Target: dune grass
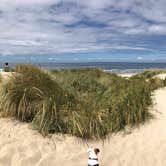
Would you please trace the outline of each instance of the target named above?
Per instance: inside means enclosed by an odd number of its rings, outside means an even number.
[[[151,80],[147,82],[147,78],[142,76],[133,77],[130,79],[126,79],[113,74],[106,73],[98,69],[67,70],[55,71],[45,71],[30,65],[20,65],[16,67],[16,73],[10,78],[6,84],[1,85],[0,94],[0,99],[1,115],[15,118],[23,121],[32,123],[32,125],[44,135],[52,133],[62,133],[74,135],[84,139],[93,138],[97,139],[104,138],[109,134],[124,129],[126,125],[131,125],[131,126],[139,124],[143,122],[150,117],[149,106],[152,105],[152,91],[157,88],[164,86],[163,82],[152,81],[153,77],[147,77]]]
[[[166,85],[166,83],[165,85],[166,79],[164,80],[161,79],[157,77],[154,77],[158,75],[158,74],[162,74],[166,73],[166,71],[164,70],[148,70],[146,71],[145,71],[141,73],[134,75],[129,79],[134,80],[136,79],[141,80],[145,80],[149,85],[152,90],[154,90],[162,87]]]
[[[2,75],[0,73],[0,84],[2,81]]]

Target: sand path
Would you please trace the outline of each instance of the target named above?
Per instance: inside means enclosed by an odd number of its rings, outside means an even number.
[[[52,139],[47,138],[43,138],[37,131],[30,129],[29,125],[18,122],[13,120],[5,119],[0,119],[0,166],[86,166],[87,160],[87,146],[75,137],[67,136],[60,136],[54,135]],[[152,120],[139,128],[134,129],[131,134],[125,135],[121,133],[111,137],[109,141],[107,141],[103,144],[100,142],[88,142],[89,145],[93,145],[99,147],[101,151],[100,155],[99,155],[101,166],[166,166],[166,98],[166,88],[164,89],[158,90],[155,92],[155,96],[156,105],[153,107],[158,111],[154,111],[155,119]]]

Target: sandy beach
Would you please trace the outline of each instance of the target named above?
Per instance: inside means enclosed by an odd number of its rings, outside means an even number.
[[[134,75],[136,74],[134,73],[127,73],[129,74],[122,73],[124,74],[119,74],[117,75],[125,78],[129,78]]]
[[[119,74],[117,75],[125,78],[129,78],[133,76],[134,75],[136,75],[136,73],[131,73],[125,74],[126,73],[122,74]],[[164,73],[160,74],[157,75],[153,77],[155,78],[158,78],[162,80],[164,80],[166,78],[166,74]]]
[[[155,102],[153,114],[155,115],[155,119],[153,119],[138,128],[134,129],[126,134],[122,133],[119,133],[113,136],[103,144],[103,142],[88,142],[86,144],[77,138],[66,135],[65,136],[55,135],[51,138],[43,138],[37,131],[33,130],[29,124],[21,123],[17,121],[13,120],[5,119],[0,119],[1,128],[0,133],[0,166],[56,166],[69,166],[87,165],[87,145],[92,145],[100,148],[101,152],[99,156],[100,164],[103,166],[128,166],[132,165],[137,166],[162,166],[166,165],[166,160],[165,156],[166,150],[166,146],[165,142],[166,138],[166,127],[165,129],[166,121],[166,105],[165,101],[166,95],[166,88],[158,90],[154,94],[154,98]]]
[[[156,75],[158,76],[154,76],[156,77],[163,80],[166,78],[166,74],[164,73],[160,74]]]

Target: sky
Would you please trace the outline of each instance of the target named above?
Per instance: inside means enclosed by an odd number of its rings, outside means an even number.
[[[166,61],[166,12],[165,8],[166,4],[166,0],[11,0],[1,0],[0,7],[0,60],[23,61],[51,61],[59,62],[64,61],[137,61],[162,61]]]

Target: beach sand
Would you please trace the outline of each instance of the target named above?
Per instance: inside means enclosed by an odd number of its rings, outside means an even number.
[[[153,112],[155,118],[144,124],[130,131],[122,132],[112,136],[107,140],[103,143],[102,141],[88,141],[87,144],[79,139],[78,138],[66,135],[53,135],[52,138],[45,138],[31,127],[30,124],[24,123],[19,122],[15,120],[0,118],[0,166],[79,166],[86,166],[88,157],[87,152],[88,145],[94,145],[92,146],[97,147],[102,151],[99,155],[99,159],[101,166],[165,166],[166,164],[166,119],[166,88],[163,89],[160,89],[154,92],[154,100],[156,104],[154,105]]]
[[[125,78],[129,78],[133,76],[134,75],[136,75],[136,73],[132,73],[124,74],[126,73],[122,74],[117,74],[120,76]],[[154,78],[158,78],[163,80],[166,79],[166,73],[162,73],[162,74],[155,75]]]
[[[134,75],[136,74],[134,73],[127,73],[129,74],[123,73],[124,74],[119,74],[117,75],[125,78],[129,78]]]
[[[158,75],[154,77],[156,77],[163,80],[166,79],[166,73],[161,73],[163,74],[158,74]]]

